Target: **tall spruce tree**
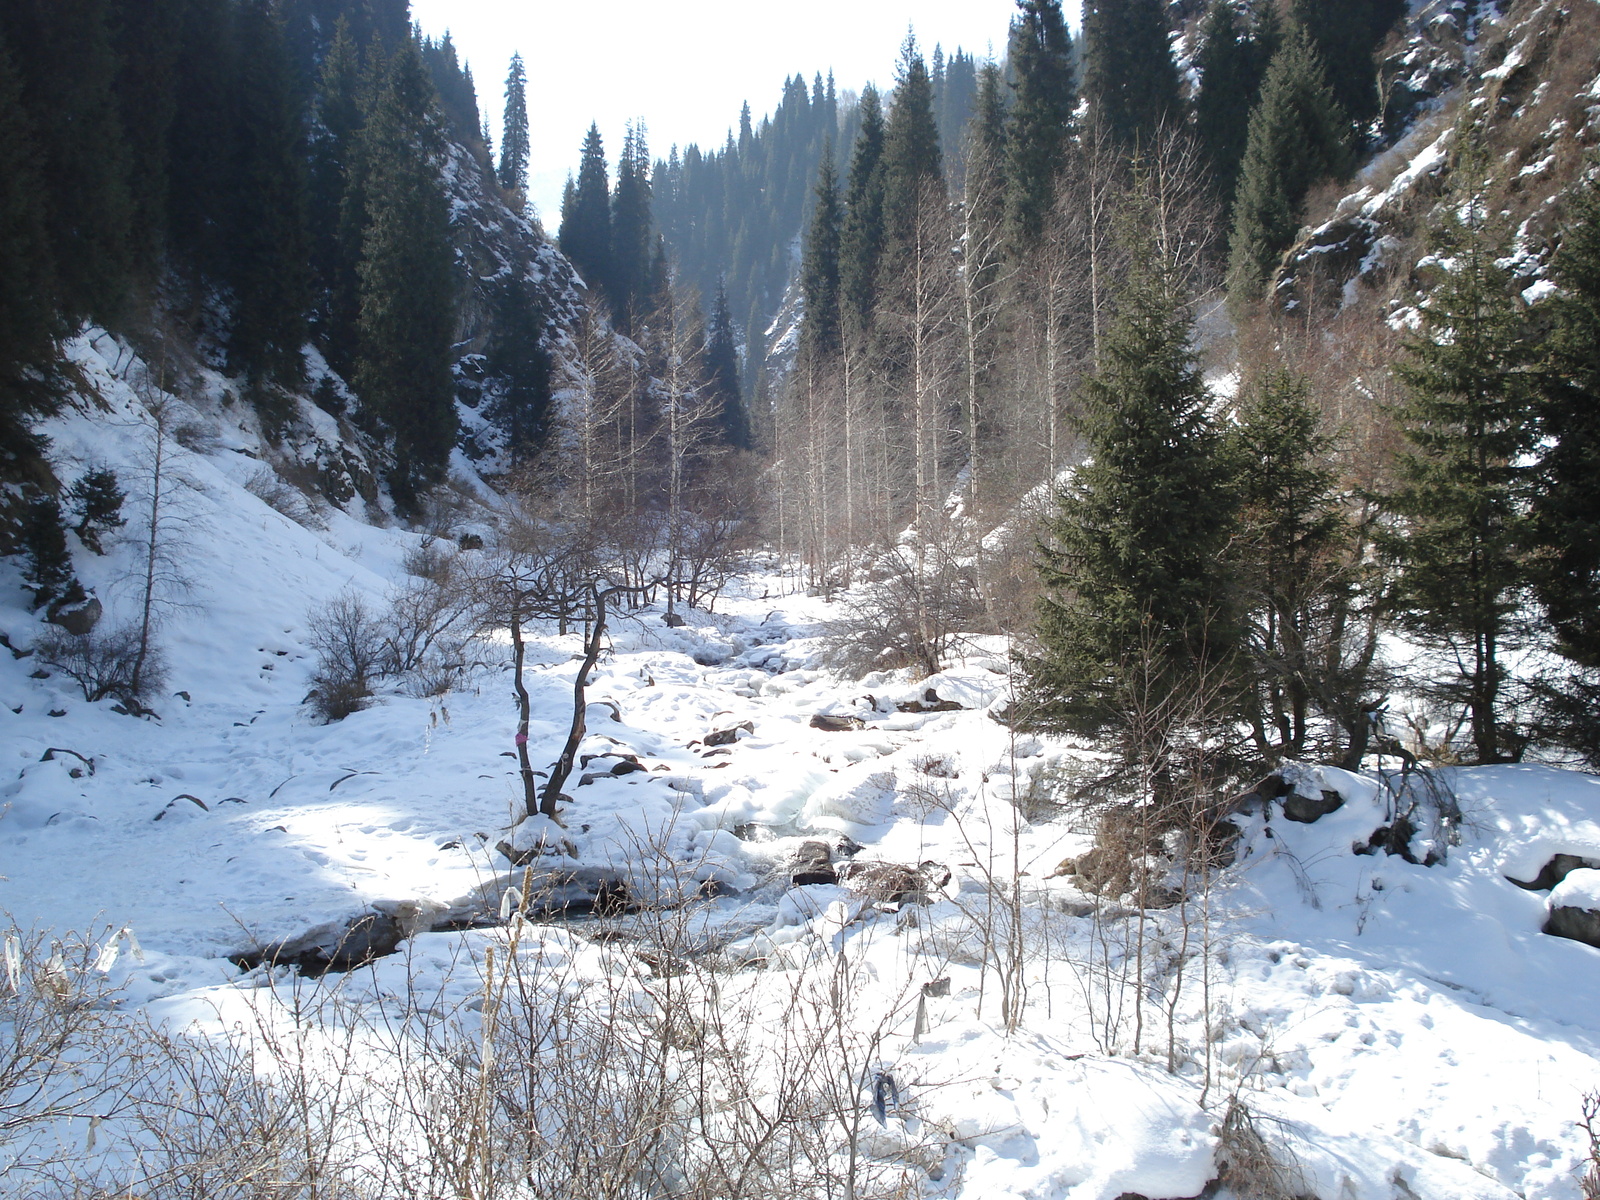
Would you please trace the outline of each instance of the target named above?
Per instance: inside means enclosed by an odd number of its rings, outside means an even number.
[[[1304,28],[1323,61],[1334,97],[1349,118],[1363,125],[1379,111],[1379,91],[1374,53],[1386,35],[1407,10],[1405,0],[1342,0],[1337,4],[1322,0],[1290,0],[1289,13],[1292,21]]]
[[[1415,633],[1439,650],[1441,668],[1449,675],[1434,691],[1467,714],[1476,761],[1490,763],[1517,759],[1523,749],[1523,734],[1507,716],[1511,697],[1505,656],[1525,641],[1522,613],[1530,582],[1530,458],[1537,441],[1528,335],[1505,265],[1509,240],[1479,193],[1460,198],[1431,233],[1431,251],[1446,268],[1422,310],[1422,329],[1407,342],[1407,357],[1395,367],[1406,393],[1397,413],[1408,445],[1396,461],[1399,483],[1388,503],[1401,522],[1390,548],[1400,561],[1404,618]],[[1474,174],[1484,166],[1469,150],[1463,173]]]
[[[801,351],[812,364],[820,364],[836,354],[842,345],[840,260],[841,226],[840,199],[830,143],[822,156],[815,189],[815,205],[802,257],[801,282],[804,306],[801,334]],[[725,303],[725,295],[719,289],[719,299]]]
[[[414,509],[419,490],[441,479],[455,440],[456,426],[451,366],[455,313],[454,255],[448,198],[440,180],[442,140],[430,82],[415,42],[407,41],[392,57],[361,136],[368,216],[360,266],[359,352],[354,379],[363,400],[394,432],[396,464],[390,478],[397,503]]]
[[[1244,714],[1261,757],[1272,763],[1332,748],[1311,745],[1316,720],[1329,719],[1346,738],[1346,765],[1357,770],[1369,725],[1362,692],[1370,664],[1362,646],[1353,653],[1345,644],[1354,600],[1353,537],[1340,505],[1329,455],[1334,441],[1324,432],[1307,376],[1279,367],[1265,371],[1246,385],[1229,441],[1236,471],[1240,521],[1229,555],[1244,612]]]
[[[1192,323],[1175,264],[1161,260],[1154,237],[1136,209],[1124,228],[1132,264],[1095,372],[1082,387],[1088,458],[1060,492],[1041,573],[1047,590],[1039,609],[1036,653],[1025,657],[1024,714],[1035,727],[1117,741],[1126,760],[1149,771],[1158,792],[1173,784],[1172,723],[1207,673],[1219,673],[1236,649],[1231,588],[1222,561],[1237,508],[1222,442],[1210,416],[1211,400],[1194,356]]]
[[[846,191],[846,207],[841,236],[840,274],[845,336],[857,338],[871,328],[876,306],[876,289],[884,236],[884,172],[883,167],[884,125],[878,92],[869,84],[863,90],[860,102],[860,125],[853,151]]]
[[[1561,290],[1547,302],[1549,329],[1539,367],[1539,405],[1543,448],[1538,469],[1538,489],[1533,508],[1538,556],[1535,569],[1535,592],[1556,649],[1568,669],[1554,673],[1541,687],[1543,733],[1550,739],[1580,751],[1591,765],[1600,764],[1600,179],[1592,162],[1588,173],[1569,194],[1557,251],[1551,262],[1551,275]]]
[[[511,273],[497,284],[493,294],[493,321],[486,349],[486,389],[490,394],[489,414],[506,432],[512,465],[520,466],[534,456],[545,441],[550,417],[551,387],[551,357],[544,344],[549,321],[535,286],[529,281],[525,270]]]
[[[302,111],[281,26],[270,0],[242,0],[237,13],[238,64],[233,201],[229,205],[229,272],[235,303],[229,355],[232,367],[255,378],[293,386],[303,378],[302,347],[306,339],[312,284],[308,264],[307,191]]]
[[[1259,103],[1250,118],[1249,134],[1235,198],[1229,269],[1229,300],[1240,305],[1257,300],[1298,231],[1303,203],[1311,187],[1321,179],[1342,177],[1352,164],[1348,125],[1329,88],[1316,52],[1301,27],[1291,25],[1268,69]]]
[[[236,181],[232,175],[239,72],[235,57],[240,45],[234,31],[234,10],[230,0],[190,0],[184,7],[178,36],[176,76],[176,108],[169,127],[167,148],[171,178],[182,183],[169,189],[167,212],[167,240],[180,275],[198,286],[226,281],[230,270],[228,238],[232,228],[228,215]]]
[[[32,127],[20,99],[21,87],[5,37],[4,25],[0,25],[0,467],[16,456],[36,451],[40,446],[26,424],[31,416],[50,408],[57,338],[64,331],[58,322],[52,258]]]
[[[1551,327],[1540,366],[1540,413],[1544,444],[1539,471],[1539,490],[1534,509],[1543,554],[1537,578],[1538,598],[1554,632],[1557,650],[1577,667],[1600,672],[1600,177],[1591,163],[1590,172],[1569,194],[1558,247],[1550,271],[1560,290],[1550,301]]]
[[[1194,60],[1201,84],[1195,99],[1195,131],[1205,153],[1218,197],[1222,200],[1225,211],[1230,211],[1247,144],[1251,111],[1259,98],[1266,62],[1235,0],[1214,0],[1202,26],[1200,48]]]
[[[320,71],[313,99],[309,203],[308,207],[312,240],[312,261],[319,298],[317,313],[321,345],[330,363],[348,377],[352,372],[357,348],[360,301],[359,268],[363,233],[367,216],[361,143],[368,89],[359,49],[347,21],[339,20]]]
[[[111,0],[111,24],[118,60],[115,90],[122,127],[129,149],[131,217],[130,256],[136,282],[147,283],[157,278],[165,249],[166,215],[170,184],[168,136],[176,110],[177,89],[176,66],[183,5],[171,3],[151,3],[147,0]]]
[[[734,328],[725,289],[719,286],[706,336],[704,355],[707,400],[722,442],[732,449],[749,450],[753,448],[750,422],[741,393]]]
[[[505,89],[503,131],[501,141],[498,177],[501,187],[513,191],[526,190],[529,153],[529,130],[526,97],[526,74],[520,53],[514,53],[511,59]]]
[[[109,0],[11,0],[0,9],[0,18],[21,86],[21,105],[33,128],[39,179],[45,198],[44,218],[51,241],[60,303],[71,317],[110,320],[121,314],[130,281],[133,202],[129,187],[130,162],[116,97],[117,61],[111,41]]]
[[[611,202],[609,177],[599,125],[592,123],[582,145],[579,173],[570,208],[564,204],[563,217],[558,239],[561,250],[573,264],[589,287],[603,292],[610,287],[611,265]]]
[[[938,129],[934,114],[932,87],[927,65],[910,33],[902,45],[894,101],[885,126],[882,157],[885,257],[895,257],[910,239],[925,189],[929,186],[943,187],[943,168]]]
[[[1124,146],[1149,147],[1162,124],[1183,120],[1180,80],[1170,47],[1163,0],[1083,0],[1082,13],[1084,49],[1083,88],[1091,120]]]
[[[609,294],[614,318],[619,328],[627,333],[651,308],[653,253],[655,249],[649,173],[650,169],[645,127],[642,121],[629,126],[619,161],[611,211],[611,244]]]
[[[1072,42],[1058,0],[1016,0],[1019,12],[1011,27],[1009,65],[1015,79],[1015,98],[1007,128],[1005,173],[1007,210],[1014,246],[1019,254],[1036,243],[1054,199],[1054,189],[1067,147],[1076,100]]]

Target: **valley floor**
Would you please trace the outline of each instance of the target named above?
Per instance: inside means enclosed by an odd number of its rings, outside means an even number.
[[[770,573],[739,579],[717,607],[672,630],[655,608],[623,616],[593,686],[587,754],[633,754],[646,770],[573,782],[546,868],[614,872],[645,912],[449,931],[467,915],[517,910],[524,876],[494,849],[521,814],[507,648],[490,645],[463,690],[427,699],[392,692],[338,724],[319,725],[308,712],[307,607],[345,590],[382,597],[417,537],[331,513],[324,531],[294,525],[241,487],[254,463],[222,439],[187,457],[189,607],[174,610],[163,631],[173,671],[156,720],[119,716],[29,660],[0,654],[0,905],[19,929],[87,940],[112,1025],[257,1048],[272,1078],[350,1078],[398,1106],[380,1194],[515,1195],[520,1183],[464,1133],[466,1163],[447,1181],[430,1120],[474,1130],[470,1097],[491,1077],[489,1046],[507,1030],[595,1086],[586,1109],[537,1085],[551,1162],[576,1141],[605,1143],[603,1115],[631,1112],[646,1059],[688,1134],[675,1171],[707,1171],[705,1145],[756,1145],[752,1115],[766,1113],[805,1194],[1173,1200],[1202,1194],[1227,1162],[1234,1181],[1327,1200],[1576,1200],[1588,1142],[1577,1124],[1584,1094],[1600,1086],[1600,950],[1542,934],[1547,895],[1516,888],[1556,852],[1600,856],[1600,779],[1539,766],[1461,769],[1436,776],[1463,809],[1459,836],[1433,868],[1350,851],[1385,820],[1390,797],[1378,778],[1307,767],[1304,790],[1338,792],[1344,805],[1312,825],[1250,816],[1237,861],[1191,902],[1143,915],[1077,890],[1055,865],[1089,847],[1088,830],[1052,801],[1092,750],[1012,733],[989,715],[1009,699],[1007,646],[982,641],[944,675],[840,681],[818,665],[825,604]],[[0,1179],[37,1181],[27,1163],[47,1159],[122,1182],[182,1153],[180,1139],[129,1113],[63,1120],[0,1145]],[[265,967],[243,973],[226,957],[376,910],[422,931],[377,964],[313,980]],[[880,903],[840,885],[790,886],[790,863],[808,840],[860,861],[949,867],[925,904]],[[543,633],[529,663],[535,764],[553,760],[566,728],[578,637]],[[96,459],[117,454],[89,420],[64,419],[52,434],[61,453]],[[0,625],[19,648],[40,630],[8,573]],[[114,616],[128,602],[111,554],[95,582]],[[831,733],[811,726],[817,713],[859,718],[860,728]]]

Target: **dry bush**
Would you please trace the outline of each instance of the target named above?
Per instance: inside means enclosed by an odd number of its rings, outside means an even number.
[[[450,543],[442,539],[426,537],[406,551],[402,559],[402,568],[408,575],[437,582],[443,582],[450,576],[454,563],[454,554]]]
[[[1217,1129],[1219,1141],[1217,1152],[1219,1180],[1239,1200],[1303,1200],[1307,1193],[1302,1174],[1283,1149],[1273,1146],[1261,1130],[1262,1119],[1255,1114],[1235,1095],[1229,1098],[1221,1125]]]
[[[140,644],[139,629],[132,625],[122,625],[111,628],[98,627],[83,635],[75,635],[59,629],[51,629],[40,638],[35,648],[41,661],[60,670],[78,683],[86,700],[92,703],[107,698],[117,699],[131,708],[139,707],[165,685],[167,670],[160,649],[152,644],[146,649],[142,670],[138,670]]]
[[[1588,1159],[1585,1173],[1581,1182],[1584,1200],[1600,1200],[1600,1091],[1585,1094],[1582,1104],[1582,1116],[1580,1124],[1588,1139]]]
[[[244,483],[245,490],[291,521],[309,529],[322,530],[327,528],[327,523],[322,514],[301,490],[288,483],[268,466],[261,466]]]
[[[325,721],[339,720],[365,707],[385,652],[382,629],[376,616],[358,594],[347,591],[308,613],[308,641],[318,657],[318,665],[313,677],[312,706]]]
[[[844,601],[844,616],[825,625],[824,659],[830,667],[856,679],[874,671],[910,668],[920,677],[939,673],[949,655],[982,618],[983,604],[971,564],[934,545],[922,548],[900,547],[881,558],[871,579]]]
[[[52,1172],[59,1149],[46,1140],[51,1124],[83,1116],[103,1118],[118,1111],[139,1065],[137,1051],[111,1021],[115,991],[99,967],[113,951],[76,932],[57,936],[23,931],[11,922],[1,938],[4,962],[0,969],[0,1182]],[[107,929],[108,942],[116,943],[122,935]]]

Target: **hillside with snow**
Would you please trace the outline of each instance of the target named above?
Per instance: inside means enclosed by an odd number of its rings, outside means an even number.
[[[1600,1073],[1600,948],[1543,932],[1552,912],[1600,909],[1600,782],[1538,765],[1353,775],[1314,767],[1284,771],[1284,795],[1241,805],[1213,871],[1144,909],[1094,875],[1092,822],[1064,798],[1093,748],[1012,732],[996,719],[1013,695],[1005,641],[975,642],[945,674],[842,680],[821,667],[822,632],[837,610],[768,569],[741,576],[716,606],[670,628],[659,606],[621,612],[591,690],[584,768],[554,822],[523,822],[505,637],[480,638],[451,691],[384,687],[367,709],[328,725],[311,715],[310,613],[340,595],[379,605],[405,585],[427,535],[303,499],[298,512],[260,484],[262,437],[222,393],[186,399],[170,472],[183,585],[165,593],[159,636],[169,676],[143,718],[120,713],[30,652],[45,632],[10,564],[4,570],[0,906],[9,914],[11,986],[96,997],[92,1039],[67,1051],[80,1061],[125,1038],[144,1047],[137,1096],[10,1126],[1,1173],[29,1195],[52,1173],[163,1196],[194,1174],[280,1160],[273,1103],[303,1106],[291,1129],[324,1149],[294,1185],[340,1195],[457,1195],[437,1123],[482,1125],[479,1194],[518,1195],[516,1129],[536,1138],[534,1195],[620,1194],[592,1182],[606,1145],[634,1195],[714,1182],[734,1158],[771,1193],[1090,1198],[1288,1195],[1363,1200],[1578,1197],[1588,1141],[1576,1123]],[[149,464],[151,421],[127,352],[101,336],[74,344],[75,361],[100,398],[47,427],[64,472],[97,462],[133,481]],[[529,635],[530,758],[549,764],[567,731],[579,633]],[[197,1127],[224,1115],[160,1102],[198,1062],[237,1089],[250,1077],[278,1081],[230,1126],[228,1156]],[[139,538],[131,527],[100,556],[74,555],[112,626],[137,616]],[[556,1073],[501,1077],[488,1046],[530,1036]],[[606,1138],[651,1113],[664,1141],[649,1153]],[[375,958],[339,944],[362,919],[393,934]],[[512,1101],[532,1088],[546,1116],[529,1128]],[[540,1013],[567,1033],[540,1049]],[[490,528],[485,510],[457,515],[459,528]],[[585,1166],[565,1149],[592,1136]]]

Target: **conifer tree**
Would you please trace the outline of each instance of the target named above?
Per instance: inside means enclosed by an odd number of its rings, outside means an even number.
[[[360,151],[365,87],[358,46],[347,22],[340,18],[323,62],[314,97],[308,209],[316,286],[321,296],[318,308],[322,346],[331,364],[348,377],[352,371],[357,347],[360,300],[359,266],[366,215],[364,169]]]
[[[869,84],[862,92],[860,103],[860,127],[853,150],[846,192],[846,210],[841,236],[840,274],[843,303],[843,326],[847,337],[857,337],[870,328],[876,304],[876,288],[884,235],[883,218],[884,189],[883,164],[884,125],[877,91]]]
[[[1082,11],[1084,50],[1083,90],[1089,105],[1089,118],[1125,146],[1149,147],[1160,124],[1182,119],[1180,82],[1169,44],[1162,0],[1084,0]]]
[[[1537,595],[1553,630],[1557,651],[1578,667],[1590,672],[1600,671],[1600,180],[1591,164],[1590,173],[1570,193],[1558,249],[1551,263],[1551,275],[1561,290],[1550,300],[1552,323],[1539,373],[1541,426],[1545,445],[1539,467],[1539,490],[1534,509],[1543,554],[1537,577]]]
[[[1126,227],[1132,264],[1096,370],[1082,388],[1088,458],[1062,490],[1049,529],[1052,542],[1041,570],[1047,591],[1039,610],[1037,652],[1025,658],[1024,712],[1036,727],[1090,737],[1113,736],[1128,762],[1144,763],[1159,789],[1171,783],[1171,726],[1145,722],[1157,712],[1177,713],[1172,701],[1229,660],[1235,641],[1229,582],[1221,565],[1236,506],[1222,443],[1209,415],[1211,399],[1194,356],[1191,319],[1172,263],[1162,261],[1153,238],[1136,213]]]
[[[597,124],[591,124],[583,142],[578,178],[570,207],[564,204],[559,237],[560,248],[591,289],[606,290],[610,283],[611,243],[611,201],[607,167],[602,140]]]
[[[1247,143],[1251,110],[1259,97],[1264,65],[1235,0],[1214,0],[1202,26],[1201,45],[1194,62],[1201,79],[1195,102],[1195,131],[1206,154],[1217,193],[1226,211],[1230,210]]]
[[[1277,366],[1247,383],[1230,439],[1241,518],[1229,557],[1245,611],[1244,651],[1245,663],[1244,714],[1262,758],[1270,762],[1304,757],[1312,748],[1314,720],[1330,720],[1346,740],[1346,767],[1357,770],[1368,737],[1370,698],[1365,695],[1375,646],[1370,623],[1357,620],[1356,606],[1373,601],[1358,594],[1363,555],[1340,506],[1328,457],[1332,447],[1313,402],[1309,378]]]
[[[1348,126],[1333,97],[1313,47],[1299,26],[1291,26],[1268,70],[1258,105],[1251,115],[1247,145],[1236,192],[1229,269],[1229,300],[1239,305],[1257,300],[1298,231],[1303,202],[1312,185],[1323,179],[1342,176],[1350,167]]]
[[[1530,582],[1529,458],[1537,439],[1526,329],[1504,265],[1509,240],[1488,213],[1481,192],[1453,206],[1433,232],[1429,245],[1446,269],[1422,310],[1422,330],[1407,342],[1407,358],[1395,367],[1406,391],[1398,414],[1408,446],[1396,461],[1400,484],[1388,500],[1402,524],[1390,548],[1402,564],[1401,588],[1406,622],[1441,652],[1441,667],[1452,676],[1436,686],[1437,695],[1466,712],[1477,762],[1492,763],[1519,758],[1524,736],[1508,718],[1508,675],[1504,656],[1525,640],[1520,614]],[[1482,167],[1481,160],[1462,168],[1469,173]]]
[[[926,185],[943,186],[943,168],[937,124],[934,116],[932,86],[925,60],[919,52],[913,35],[909,34],[902,46],[894,102],[885,125],[882,155],[885,258],[896,257],[910,238]]]
[[[1007,210],[1014,248],[1018,254],[1037,241],[1054,200],[1054,188],[1070,134],[1076,94],[1072,61],[1073,47],[1058,0],[1017,0],[1019,13],[1011,28],[1009,65],[1015,77],[1015,99],[1007,129],[1005,173]]]
[[[640,122],[629,126],[619,162],[611,209],[611,245],[609,291],[613,315],[619,329],[630,332],[636,319],[650,310],[655,242],[653,237],[648,153],[644,124]]]
[[[160,268],[164,249],[170,181],[168,137],[176,109],[177,90],[176,65],[183,10],[181,5],[143,0],[111,0],[111,24],[118,60],[115,89],[122,128],[129,148],[130,231],[130,260],[137,282],[147,283],[155,278]]]
[[[19,532],[21,545],[26,558],[24,577],[32,592],[32,608],[37,609],[59,602],[72,602],[83,598],[83,590],[74,573],[71,555],[65,538],[63,516],[58,500],[53,494],[34,496],[23,505]]]
[[[307,331],[305,316],[311,301],[307,191],[301,111],[280,23],[269,0],[242,0],[236,18],[239,69],[233,195],[228,211],[230,228],[228,276],[236,301],[229,356],[233,367],[258,379],[293,385],[303,377],[302,349]]]
[[[1291,0],[1289,7],[1290,20],[1304,28],[1324,64],[1332,91],[1344,114],[1359,124],[1364,124],[1379,112],[1379,96],[1374,52],[1406,9],[1405,0],[1344,0],[1336,5],[1323,0]]]
[[[752,450],[750,421],[741,395],[738,363],[733,326],[725,289],[719,287],[714,305],[704,353],[707,400],[724,444],[733,449]]]
[[[391,60],[363,131],[362,148],[368,217],[360,267],[359,355],[354,379],[363,400],[394,431],[396,464],[390,480],[399,504],[414,508],[418,490],[441,479],[457,432],[450,361],[455,317],[454,257],[448,200],[440,180],[441,132],[432,106],[433,91],[415,42],[406,42]]]
[[[821,363],[837,353],[842,344],[840,281],[841,218],[837,180],[830,142],[823,153],[815,190],[815,205],[802,259],[801,280],[804,308],[801,336],[802,353],[813,363]],[[719,307],[726,304],[725,293],[719,289]]]
[[[56,355],[56,339],[63,331],[57,321],[52,258],[32,127],[20,101],[21,88],[5,38],[5,27],[0,23],[0,466],[9,458],[38,450],[39,444],[27,427],[27,418],[50,407],[53,392],[49,384]]]
[[[121,312],[129,283],[132,206],[127,148],[115,94],[117,63],[111,42],[108,0],[10,0],[0,11],[0,20],[21,85],[21,104],[33,129],[60,303],[71,317],[110,320]]]
[[[544,443],[549,422],[551,361],[544,344],[549,321],[535,289],[522,272],[516,272],[498,283],[493,294],[493,318],[490,338],[485,349],[487,385],[492,397],[488,414],[506,430],[512,465],[523,465]]]
[[[526,97],[526,76],[523,61],[519,53],[514,53],[511,59],[506,83],[504,117],[498,176],[501,187],[511,191],[522,191],[526,190],[529,150],[529,130]]]
[[[177,51],[177,103],[167,136],[170,177],[183,183],[169,189],[167,239],[177,265],[192,284],[226,283],[230,270],[228,236],[233,228],[228,214],[237,181],[232,176],[239,71],[234,57],[240,47],[233,28],[234,10],[229,0],[191,0],[183,7]]]

